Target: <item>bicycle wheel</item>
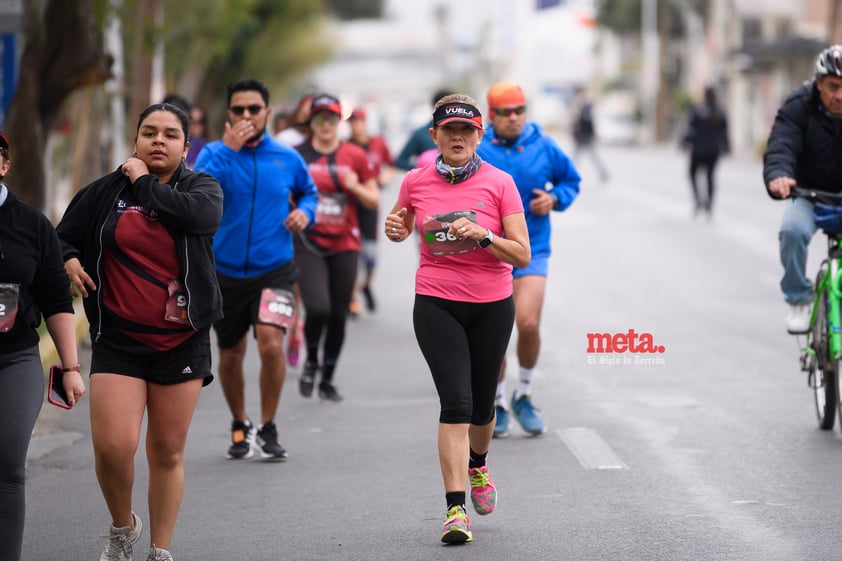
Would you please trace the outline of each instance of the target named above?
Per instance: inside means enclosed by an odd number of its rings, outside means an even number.
[[[822,296],[817,299],[815,321],[812,330],[812,340],[811,345],[816,355],[811,369],[812,377],[811,384],[814,391],[814,398],[818,424],[821,430],[829,430],[833,428],[839,398],[838,391],[838,365],[835,359],[829,356],[829,346],[827,308],[826,299]]]

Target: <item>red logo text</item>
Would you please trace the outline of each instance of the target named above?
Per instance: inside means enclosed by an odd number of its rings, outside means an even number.
[[[636,333],[634,329],[630,329],[625,333],[587,333],[588,346],[587,353],[664,353],[666,348],[662,345],[656,345],[652,333]]]

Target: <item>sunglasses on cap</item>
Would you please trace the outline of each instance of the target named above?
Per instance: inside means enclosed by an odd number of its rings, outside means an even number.
[[[252,115],[256,115],[260,113],[264,108],[264,106],[257,104],[245,106],[233,106],[229,107],[229,111],[236,116],[241,116],[247,111]]]
[[[494,108],[493,111],[496,116],[503,117],[508,117],[514,114],[518,116],[523,115],[526,110],[526,106],[519,106],[515,107],[508,107]]]

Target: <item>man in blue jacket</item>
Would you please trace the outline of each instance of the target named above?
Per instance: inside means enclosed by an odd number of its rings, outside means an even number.
[[[263,459],[284,461],[289,455],[279,441],[274,421],[285,377],[284,334],[291,325],[294,302],[292,292],[298,272],[293,260],[293,237],[313,222],[318,199],[317,191],[305,163],[296,151],[273,140],[266,130],[270,114],[268,89],[258,80],[244,79],[228,84],[228,119],[222,139],[208,144],[200,151],[195,168],[216,177],[224,193],[222,220],[214,240],[216,272],[223,295],[223,319],[214,323],[219,349],[219,375],[225,397],[232,414],[232,443],[228,451],[229,459],[251,458],[255,443]],[[260,357],[261,422],[256,431],[245,411],[243,362],[247,346],[247,334],[252,325]]]
[[[519,383],[508,404],[506,390],[505,363],[501,371],[497,391],[495,437],[503,437],[508,434],[509,406],[525,432],[532,435],[541,435],[547,430],[531,400],[532,382],[541,344],[539,328],[546,285],[551,233],[550,212],[566,210],[578,195],[580,177],[572,162],[550,137],[543,134],[540,126],[533,122],[527,122],[525,97],[521,86],[511,82],[500,82],[490,87],[487,97],[491,122],[477,151],[482,159],[512,175],[522,198],[532,250],[532,261],[525,269],[513,269],[513,292],[518,333],[517,352],[519,367]]]

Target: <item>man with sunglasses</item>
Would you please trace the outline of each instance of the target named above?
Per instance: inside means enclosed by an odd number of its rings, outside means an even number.
[[[283,461],[289,456],[279,441],[274,421],[286,373],[283,337],[292,324],[294,304],[292,293],[298,270],[293,259],[293,237],[314,222],[318,193],[304,161],[295,150],[272,139],[266,129],[270,118],[269,93],[264,83],[253,79],[242,79],[229,84],[227,120],[222,138],[205,146],[198,156],[195,169],[215,176],[222,187],[225,201],[221,223],[214,240],[216,270],[223,296],[223,318],[214,324],[219,350],[219,377],[232,417],[232,442],[228,450],[229,459],[251,458],[255,444],[264,460]],[[243,363],[247,347],[247,334],[251,326],[261,360],[259,378],[261,413],[259,426],[255,427],[246,414]]]
[[[477,151],[483,160],[513,176],[522,198],[532,251],[532,261],[526,268],[513,268],[513,293],[515,305],[515,323],[518,332],[517,351],[519,366],[518,385],[507,403],[505,361],[499,377],[496,398],[496,419],[494,437],[500,438],[508,435],[509,407],[526,433],[535,436],[543,434],[547,429],[531,400],[533,378],[541,343],[539,328],[547,277],[551,233],[550,212],[566,210],[578,195],[580,176],[571,160],[549,136],[543,134],[540,125],[527,121],[525,96],[521,86],[511,82],[499,82],[486,92],[491,122]]]

